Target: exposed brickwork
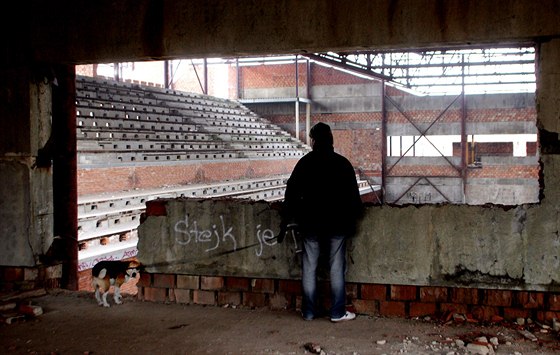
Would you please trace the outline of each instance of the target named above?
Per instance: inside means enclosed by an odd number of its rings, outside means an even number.
[[[406,311],[406,303],[397,301],[381,301],[379,304],[380,315],[386,316],[405,317],[407,316]]]
[[[274,293],[275,289],[274,282],[274,280],[270,279],[253,279],[251,282],[253,292],[264,293]]]
[[[226,286],[225,284],[226,289],[233,291],[248,291],[250,288],[250,280],[246,278],[231,277],[227,277],[225,283],[226,281]]]
[[[487,305],[492,306],[509,307],[512,303],[512,291],[502,290],[485,290],[485,295],[484,304]]]
[[[506,290],[487,290],[464,288],[433,286],[394,285],[348,283],[346,288],[349,308],[359,314],[376,315],[391,317],[417,317],[428,316],[448,318],[455,313],[463,315],[472,321],[482,321],[493,322],[503,319],[513,321],[520,317],[537,319],[549,322],[560,315],[560,293],[552,293]],[[154,274],[148,277],[145,272],[138,283],[139,291],[138,298],[146,301],[188,303],[219,306],[232,305],[251,308],[288,309],[301,309],[301,280],[291,280],[259,279],[240,277],[198,276],[176,275],[176,288],[158,287],[154,285],[174,284],[168,280],[162,283],[168,274]],[[320,281],[318,287],[320,296],[318,300],[319,304],[327,310],[330,306],[330,287],[328,282]]]
[[[176,288],[178,289],[174,289],[175,301],[175,302],[185,304],[189,304],[193,302],[192,291],[190,290],[180,289]]]
[[[273,160],[237,159],[216,162],[210,161],[179,165],[140,166],[87,169],[79,169],[77,174],[79,195],[140,189],[154,188],[164,186],[219,182],[219,181],[267,177],[273,175],[290,174],[298,158],[286,159],[282,158]]]
[[[439,302],[446,302],[448,299],[448,289],[443,287],[420,287],[420,302],[430,302],[434,303]]]
[[[217,301],[219,306],[230,305],[237,305],[235,306],[241,305],[241,293],[239,292],[218,292],[218,301]]]
[[[424,316],[429,315],[433,315],[437,313],[437,305],[438,304],[434,303],[411,302],[410,305],[409,312],[409,316],[412,317]]]
[[[166,201],[158,200],[153,200],[151,201],[147,201],[146,204],[146,212],[145,212],[147,216],[166,216],[167,214],[166,205]]]
[[[203,290],[219,290],[223,289],[225,283],[224,282],[224,278],[222,277],[210,277],[202,276],[200,282],[201,280],[201,284],[200,288]]]
[[[177,288],[186,289],[198,289],[200,286],[200,276],[182,275],[177,275]]]
[[[245,307],[256,308],[261,308],[266,306],[266,294],[261,293],[249,292],[244,292],[242,297],[243,299],[242,303]]]
[[[154,274],[153,282],[153,286],[155,287],[162,288],[175,288],[175,281],[176,275],[172,274]]]
[[[60,278],[62,273],[61,268],[63,266],[59,265],[47,266],[39,266],[31,268],[27,267],[0,266],[0,291],[5,291],[9,292],[14,291],[27,291],[39,288],[60,288]]]
[[[478,289],[456,288],[451,288],[451,302],[461,304],[479,304]]]
[[[387,299],[387,286],[383,285],[362,284],[361,287],[361,297],[362,299],[371,300],[383,300]]]
[[[165,302],[167,299],[167,289],[163,288],[149,287],[143,287],[142,298],[142,299],[146,301],[157,302]]]
[[[416,300],[416,295],[417,287],[413,286],[408,286],[394,285],[390,287],[390,294],[391,300],[395,300],[406,301]]]
[[[525,309],[542,309],[544,306],[544,293],[540,292],[519,292],[515,294],[514,304]],[[557,310],[550,305],[550,310]],[[555,295],[550,295],[553,296]]]
[[[376,302],[372,300],[356,299],[355,298],[352,302],[355,311],[360,314],[375,315],[379,314],[379,313]]]
[[[193,290],[193,301],[195,304],[210,305],[215,305],[216,303],[216,293],[212,291],[197,290]]]

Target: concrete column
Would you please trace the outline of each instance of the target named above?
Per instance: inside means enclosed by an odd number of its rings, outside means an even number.
[[[560,98],[558,94],[560,91],[560,68],[558,64],[560,61],[560,39],[555,39],[542,43],[537,52],[537,68],[536,72],[537,78],[537,106],[539,110],[537,126],[549,132],[560,132]]]
[[[45,254],[53,241],[53,202],[51,155],[50,146],[51,124],[51,91],[50,87],[51,73],[47,68],[32,68],[24,66],[5,66],[0,69],[0,131],[3,137],[0,141],[0,235],[2,239],[2,248],[0,248],[0,266],[22,266],[33,267],[40,263],[39,257]]]

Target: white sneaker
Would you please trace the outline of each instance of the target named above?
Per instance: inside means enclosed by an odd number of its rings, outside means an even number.
[[[338,322],[354,320],[356,318],[356,314],[352,312],[346,311],[345,315],[339,318],[331,318],[331,321],[334,322]]]

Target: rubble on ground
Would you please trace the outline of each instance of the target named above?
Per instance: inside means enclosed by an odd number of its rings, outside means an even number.
[[[43,314],[43,308],[33,303],[30,298],[38,297],[46,295],[46,291],[43,289],[36,289],[38,290],[33,290],[3,295],[0,298],[0,322],[6,324],[13,324],[35,318]]]

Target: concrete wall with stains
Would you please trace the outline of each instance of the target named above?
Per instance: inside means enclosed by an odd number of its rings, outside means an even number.
[[[348,259],[348,281],[363,283],[445,286],[460,286],[530,290],[558,290],[556,284],[560,278],[559,258],[560,246],[556,224],[539,224],[540,216],[552,207],[545,203],[541,206],[519,206],[514,208],[454,206],[450,205],[413,207],[368,207],[357,233],[349,242]],[[279,233],[279,217],[277,211],[264,202],[255,203],[226,200],[195,200],[179,199],[157,201],[166,212],[159,215],[150,215],[148,206],[148,217],[139,229],[138,256],[149,272],[199,275],[236,276],[264,278],[299,279],[301,240],[289,233],[280,245],[274,237]]]

